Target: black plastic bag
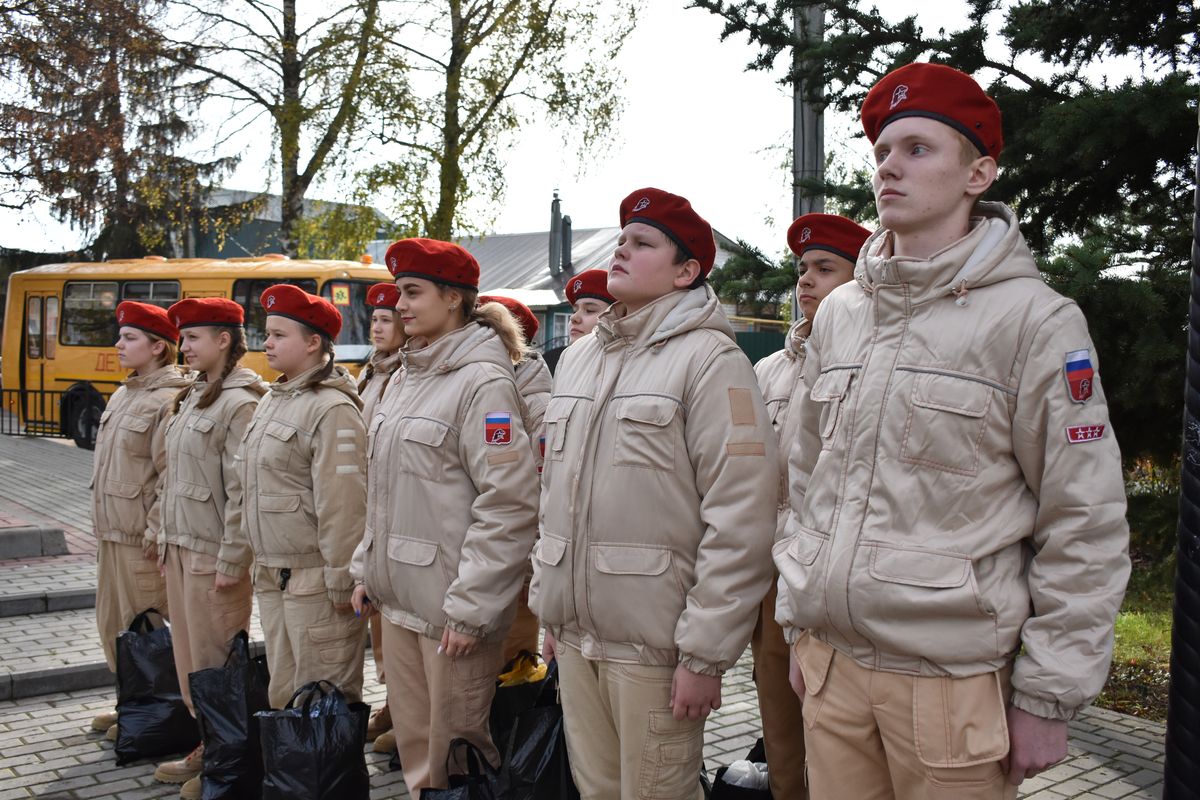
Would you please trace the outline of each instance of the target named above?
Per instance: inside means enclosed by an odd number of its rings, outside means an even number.
[[[194,672],[189,675],[190,689],[204,746],[202,769],[202,800],[256,800],[261,797],[263,771],[258,722],[254,713],[270,709],[265,659],[254,659],[250,657],[248,633],[243,630],[234,637],[224,666]]]
[[[254,717],[259,721],[264,774],[262,800],[292,800],[299,797],[308,800],[368,800],[369,782],[364,751],[370,707],[362,703],[348,703],[341,691],[327,680],[306,684],[296,691],[283,710],[257,712]]]
[[[711,789],[711,800],[772,800],[773,796],[769,789],[752,789],[730,785],[723,780],[728,767],[721,767],[716,772]],[[745,760],[755,763],[766,763],[766,757],[763,739],[759,738],[755,745],[746,756]]]
[[[115,749],[118,765],[123,765],[138,759],[189,752],[200,742],[199,729],[183,701],[173,656],[171,632],[156,609],[149,609],[135,616],[128,630],[121,632],[116,641],[117,662],[118,734]],[[156,629],[150,621],[150,614],[160,617],[160,626]]]
[[[465,738],[455,738],[450,743],[447,759],[448,789],[421,789],[420,800],[501,800],[502,796],[497,789],[497,773],[482,752],[473,744]],[[451,764],[455,759],[456,751],[464,751],[467,773],[452,773]]]
[[[497,748],[502,749],[519,714],[537,704],[540,695],[545,682],[544,680],[512,686],[501,686],[499,680],[490,708],[489,727],[492,738]],[[540,660],[538,656],[523,650],[501,670],[501,674],[511,672],[521,660],[527,659],[536,664]]]
[[[531,706],[518,714],[503,745],[503,757],[499,778],[499,793],[502,800],[578,800],[579,794],[570,772],[562,708],[558,700],[558,666],[556,661],[550,661],[545,680],[532,684],[539,690]]]

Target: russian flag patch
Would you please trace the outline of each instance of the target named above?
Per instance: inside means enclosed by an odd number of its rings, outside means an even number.
[[[1081,404],[1086,403],[1093,393],[1094,371],[1090,357],[1090,350],[1082,349],[1067,353],[1065,360],[1064,371],[1070,396],[1073,402]]]
[[[512,421],[510,412],[488,412],[485,416],[485,427],[484,436],[485,444],[492,445],[505,445],[512,442]]]

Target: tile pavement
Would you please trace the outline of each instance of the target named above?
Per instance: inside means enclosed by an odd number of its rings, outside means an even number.
[[[110,744],[87,727],[93,714],[112,708],[112,689],[102,688],[41,695],[0,702],[0,800],[35,797],[56,799],[174,797],[179,789],[153,782],[153,763],[139,763],[117,768]],[[36,524],[53,523],[67,531],[70,555],[53,558],[0,562],[0,596],[33,592],[45,584],[70,588],[94,584],[94,544],[90,536],[88,487],[92,454],[59,441],[0,436],[0,526],[7,520]],[[1022,785],[1022,797],[1038,800],[1134,798],[1144,800],[1161,796],[1164,726],[1101,709],[1090,709],[1071,725],[1070,753],[1066,761]],[[35,674],[40,670],[93,666],[102,660],[90,609],[0,618],[0,679]],[[747,656],[727,675],[722,709],[711,717],[706,729],[705,761],[710,770],[739,758],[752,746],[759,729],[756,697]],[[385,757],[368,754],[373,798],[408,798],[400,773],[387,773]],[[367,664],[366,701],[382,703],[382,689],[373,680],[374,668]]]

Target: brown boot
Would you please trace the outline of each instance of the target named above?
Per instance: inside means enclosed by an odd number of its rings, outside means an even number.
[[[386,703],[372,715],[367,726],[367,741],[372,741],[392,728],[392,722],[389,708]]]
[[[182,785],[180,795],[181,800],[201,800],[202,796],[202,779],[199,777],[194,777]]]
[[[117,723],[117,715],[116,711],[102,713],[93,718],[91,722],[91,729],[98,732],[107,732],[108,729]]]
[[[396,750],[396,741],[394,732],[390,730],[379,735],[375,740],[373,746],[373,753],[390,754]]]
[[[183,759],[162,763],[156,769],[154,775],[155,780],[164,783],[183,784],[199,776],[202,766],[203,745],[199,745]]]
[[[118,738],[118,724],[114,724],[107,729],[105,738],[111,742],[116,742]]]

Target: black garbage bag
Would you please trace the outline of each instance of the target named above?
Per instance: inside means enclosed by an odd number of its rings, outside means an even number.
[[[306,684],[296,691],[283,710],[256,712],[255,717],[259,722],[264,775],[262,789],[263,800],[293,800],[300,797],[309,800],[368,800],[369,782],[364,751],[370,707],[362,703],[348,703],[341,691],[325,680]]]
[[[726,783],[723,778],[729,768],[721,767],[716,771],[711,790],[711,800],[772,800],[773,796],[769,788],[763,789],[754,789],[736,786]],[[753,763],[766,763],[764,740],[760,737],[744,759]]]
[[[117,690],[118,736],[115,747],[117,765],[123,765],[139,759],[189,752],[200,742],[199,729],[183,701],[174,661],[170,629],[156,609],[148,609],[136,616],[126,631],[121,632],[116,641],[117,663]],[[155,628],[150,616],[158,617],[159,627]]]
[[[202,800],[256,800],[261,797],[263,771],[258,722],[254,714],[270,709],[268,694],[269,679],[264,658],[251,659],[248,633],[243,630],[234,637],[224,666],[197,671],[189,675],[190,689],[204,747],[202,766]]]
[[[422,789],[419,800],[502,800],[503,796],[498,792],[496,771],[479,748],[465,738],[455,738],[450,743],[447,759],[448,789]],[[456,772],[452,767],[452,763],[466,763],[467,773]]]
[[[502,800],[577,800],[580,796],[571,776],[562,708],[558,700],[558,666],[556,661],[550,661],[545,680],[532,684],[539,690],[531,706],[518,713],[503,745],[503,758],[499,776],[499,793]]]
[[[545,680],[506,686],[498,678],[496,691],[490,707],[489,728],[493,741],[498,749],[502,749],[519,714],[537,704]],[[523,668],[536,667],[541,660],[538,656],[527,651],[522,651],[502,668],[501,675],[511,674]]]

